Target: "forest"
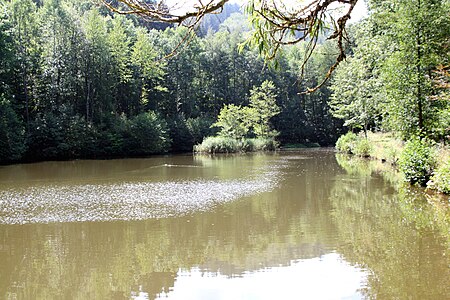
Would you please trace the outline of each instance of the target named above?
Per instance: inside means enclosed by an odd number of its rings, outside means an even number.
[[[348,131],[384,130],[397,132],[404,140],[416,135],[422,135],[432,140],[448,143],[450,134],[449,66],[450,62],[450,1],[444,0],[371,0],[367,2],[369,13],[364,19],[348,26],[345,42],[346,60],[341,62],[328,81],[313,93],[304,93],[307,89],[318,85],[335,61],[336,45],[325,36],[332,29],[324,24],[313,52],[309,53],[308,42],[284,47],[278,52],[274,63],[266,61],[258,48],[247,42],[252,33],[251,17],[245,15],[238,4],[226,4],[220,14],[206,16],[189,41],[184,41],[188,29],[182,26],[148,22],[136,16],[115,14],[99,2],[86,0],[14,0],[0,2],[0,163],[62,159],[127,157],[169,152],[189,152],[206,137],[220,133],[216,125],[223,107],[251,107],[252,92],[272,86],[277,113],[270,116],[272,132],[281,145],[294,144],[333,146],[340,135]],[[305,55],[309,58],[304,67]]]

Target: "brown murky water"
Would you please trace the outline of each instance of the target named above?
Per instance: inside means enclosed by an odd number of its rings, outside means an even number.
[[[446,208],[437,209],[424,199],[428,196],[420,190],[394,188],[393,182],[370,171],[369,166],[356,167],[345,162],[339,164],[332,150],[306,150],[295,152],[212,157],[200,156],[178,156],[102,161],[50,162],[0,167],[0,299],[274,299],[448,299],[450,295],[448,212]]]

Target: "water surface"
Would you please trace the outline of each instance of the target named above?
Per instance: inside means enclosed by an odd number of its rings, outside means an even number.
[[[304,150],[306,151],[236,156],[174,156],[124,160],[51,162],[0,167],[0,298],[13,299],[351,299],[445,299],[450,297],[448,283],[449,274],[447,209],[438,210],[427,202],[422,191],[400,191],[388,180],[364,167],[362,172],[354,172],[342,162],[338,163],[332,150]]]

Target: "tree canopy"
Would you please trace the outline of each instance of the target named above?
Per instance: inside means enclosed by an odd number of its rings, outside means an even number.
[[[271,101],[279,107],[279,114],[271,118],[270,128],[265,125],[267,117],[259,120],[261,133],[279,132],[278,138],[281,143],[318,142],[324,145],[332,145],[342,129],[342,123],[331,116],[327,102],[328,85],[324,85],[315,95],[299,95],[302,90],[319,82],[321,77],[332,64],[334,51],[330,41],[321,41],[316,46],[317,52],[311,55],[304,78],[300,79],[301,59],[307,50],[300,42],[277,55],[280,68],[269,68],[256,49],[247,46],[238,51],[239,46],[245,41],[251,26],[244,15],[234,6],[225,6],[224,13],[205,23],[192,35],[190,29],[183,26],[168,26],[162,29],[161,24],[146,23],[134,15],[119,15],[93,1],[59,0],[12,0],[1,3],[0,18],[0,96],[2,100],[2,128],[3,136],[1,164],[14,161],[128,156],[173,151],[189,151],[206,136],[214,135],[217,128],[210,128],[225,105],[247,107],[258,98],[277,94]],[[183,44],[185,48],[169,59],[164,59],[183,41],[188,34],[191,42]],[[251,91],[255,86],[260,89],[252,101]],[[271,86],[261,87],[264,81],[272,81]],[[145,139],[137,142],[138,137]]]
[[[314,87],[307,90],[311,92],[316,91],[328,80],[335,69],[346,57],[345,45],[346,25],[358,0],[312,0],[304,2],[300,1],[291,3],[280,0],[249,0],[245,6],[245,11],[250,17],[253,28],[251,36],[246,42],[250,45],[256,47],[264,58],[268,60],[276,58],[281,46],[295,44],[305,41],[308,45],[303,57],[302,74],[307,63],[316,47],[319,37],[325,33],[326,39],[335,41],[337,51],[334,64],[330,66],[323,79]],[[136,0],[103,0],[106,6],[116,13],[128,15],[134,14],[151,21],[162,21],[186,26],[191,30],[196,29],[206,15],[220,12],[229,0],[222,0],[194,1],[190,7],[174,5],[169,7],[166,1],[162,0],[154,1]],[[188,33],[181,42],[185,42],[191,40]]]
[[[448,38],[450,5],[448,0],[413,0],[368,1],[369,14],[364,20],[347,25],[344,54],[347,58],[334,70],[332,80],[322,83],[334,66],[341,50],[336,46],[339,36],[334,37],[340,18],[347,15],[355,1],[312,1],[310,6],[288,6],[272,1],[249,1],[250,23],[237,7],[224,3],[223,12],[216,15],[200,14],[202,21],[193,27],[187,18],[178,26],[144,21],[122,1],[108,2],[115,10],[125,10],[124,14],[113,13],[100,2],[68,0],[11,0],[0,2],[0,52],[1,146],[1,164],[11,161],[140,155],[170,151],[189,151],[206,136],[216,135],[217,128],[211,128],[224,106],[260,112],[246,115],[259,126],[250,126],[247,136],[275,135],[281,144],[315,143],[332,146],[339,135],[347,130],[376,129],[396,131],[405,139],[418,134],[437,140],[447,141],[450,134],[449,91],[449,43]],[[281,29],[290,18],[304,19],[315,11],[317,23],[293,23],[290,31]],[[275,57],[279,68],[268,67],[267,58]],[[344,3],[344,9],[336,14],[334,4]],[[303,93],[309,87],[318,87],[314,93]],[[184,49],[171,55],[182,44]],[[148,139],[137,143],[138,136]],[[279,107],[273,111],[265,109]]]

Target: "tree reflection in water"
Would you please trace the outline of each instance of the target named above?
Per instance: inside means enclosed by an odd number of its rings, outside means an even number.
[[[331,202],[333,206],[333,218],[344,243],[337,249],[348,260],[370,270],[367,287],[364,292],[365,297],[372,299],[446,299],[450,294],[448,280],[450,273],[448,268],[449,260],[449,208],[438,195],[427,194],[423,189],[409,186],[395,170],[380,163],[337,155],[337,162],[348,172],[337,179],[344,184],[336,184],[332,191]],[[433,200],[438,206],[431,204],[429,197],[439,198]]]
[[[355,298],[363,297],[381,299],[446,299],[449,294],[448,211],[445,205],[439,208],[426,201],[427,194],[418,189],[404,187],[391,173],[381,176],[370,163],[345,160],[326,150],[308,150],[270,155],[264,154],[213,158],[203,157],[158,158],[157,164],[196,165],[203,168],[188,169],[166,169],[159,181],[175,178],[185,180],[205,176],[209,179],[226,180],[248,174],[248,170],[261,170],[276,169],[280,177],[277,185],[272,191],[248,196],[216,206],[209,211],[195,212],[179,217],[131,221],[59,223],[15,225],[0,225],[0,297],[47,299],[75,298],[88,299],[125,299],[142,296],[152,299],[163,295],[172,296],[183,282],[189,282],[191,276],[209,277],[224,280],[223,286],[212,279],[217,292],[226,287],[234,288],[244,282],[249,289],[242,289],[240,295],[250,291],[256,279],[267,283],[266,296],[277,292],[277,285],[270,284],[272,276],[285,274],[286,291],[292,292],[297,288],[300,296],[301,278],[318,278],[308,271],[315,261],[322,278],[320,284],[327,290],[326,274],[332,274],[331,267],[335,266],[342,278],[359,278],[359,284],[352,285],[353,294],[347,291],[342,296],[350,294]],[[130,163],[123,162],[128,174],[132,174],[134,182],[149,174],[150,181],[155,175],[154,171],[129,172]],[[83,172],[80,168],[77,175],[82,178]],[[194,293],[196,284],[189,285]],[[143,159],[136,166],[145,164]]]

